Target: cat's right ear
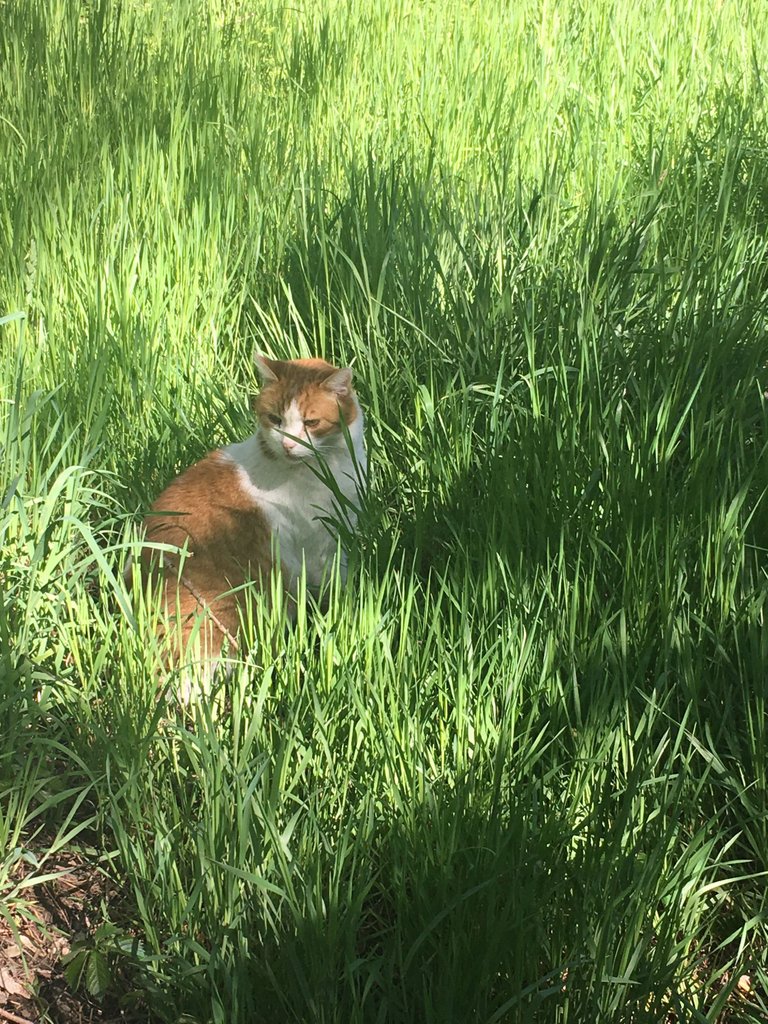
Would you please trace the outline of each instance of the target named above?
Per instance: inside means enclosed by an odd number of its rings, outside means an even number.
[[[255,364],[264,384],[272,383],[278,380],[278,376],[275,370],[275,362],[260,354],[256,353],[254,357]]]

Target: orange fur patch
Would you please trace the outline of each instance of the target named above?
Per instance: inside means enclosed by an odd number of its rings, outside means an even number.
[[[143,567],[155,578],[162,578],[168,614],[179,619],[182,648],[194,629],[197,617],[213,611],[205,653],[206,657],[218,657],[225,635],[221,627],[234,637],[239,632],[241,611],[246,601],[242,586],[252,580],[260,582],[272,568],[270,529],[265,516],[242,489],[237,466],[216,450],[174,480],[158,497],[145,521],[147,541],[185,547],[189,553],[183,565],[183,583],[179,583],[179,557],[145,548],[142,554]]]

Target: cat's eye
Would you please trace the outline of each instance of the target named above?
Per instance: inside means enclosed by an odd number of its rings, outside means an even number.
[[[269,421],[276,426],[280,426],[282,423],[282,419],[278,414],[269,413],[268,416]]]
[[[320,422],[318,418],[308,419],[304,420],[304,426],[309,429],[316,428]]]

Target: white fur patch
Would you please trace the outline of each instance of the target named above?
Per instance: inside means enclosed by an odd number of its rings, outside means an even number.
[[[305,565],[307,584],[314,591],[318,590],[336,552],[337,542],[333,529],[324,519],[340,519],[354,522],[355,516],[348,507],[341,510],[334,489],[354,505],[366,470],[366,460],[363,437],[363,417],[360,411],[348,430],[354,456],[349,451],[343,434],[323,439],[314,449],[298,442],[289,452],[285,451],[282,439],[286,434],[307,442],[306,432],[297,405],[294,401],[284,412],[280,430],[260,430],[269,450],[265,452],[258,434],[223,449],[224,455],[236,463],[239,470],[238,479],[243,489],[267,517],[280,558],[294,585]]]

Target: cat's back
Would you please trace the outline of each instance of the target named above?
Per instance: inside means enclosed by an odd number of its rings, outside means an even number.
[[[154,502],[144,522],[146,543],[141,552],[142,572],[155,581],[162,581],[166,610],[177,623],[178,632],[171,631],[167,638],[170,663],[182,656],[190,637],[198,628],[203,660],[218,657],[225,638],[232,650],[236,649],[244,596],[243,584],[261,579],[271,570],[270,528],[261,509],[242,484],[241,471],[225,451],[220,449],[212,452],[171,481]],[[158,635],[165,635],[165,627],[160,626]]]
[[[154,501],[144,523],[147,540],[183,546],[200,554],[207,550],[218,549],[231,550],[233,545],[247,549],[255,540],[261,545],[270,530],[255,495],[244,483],[240,467],[223,449],[212,452],[177,476]]]

